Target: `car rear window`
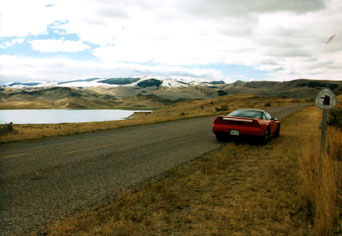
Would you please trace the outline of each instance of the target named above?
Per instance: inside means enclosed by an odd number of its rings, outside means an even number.
[[[263,113],[261,111],[249,110],[236,110],[231,113],[227,115],[229,116],[234,117],[239,117],[254,118],[263,119]]]

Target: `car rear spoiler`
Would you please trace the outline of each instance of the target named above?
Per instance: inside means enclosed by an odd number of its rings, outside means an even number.
[[[253,123],[253,119],[251,119],[245,118],[247,119],[240,118],[226,117],[222,117],[222,120],[237,121],[244,122],[248,122]]]

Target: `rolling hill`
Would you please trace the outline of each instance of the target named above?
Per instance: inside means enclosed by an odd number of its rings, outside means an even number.
[[[303,79],[282,82],[262,81],[245,82],[239,81],[230,84],[226,84],[222,81],[209,82],[196,80],[165,78],[155,78],[146,76],[141,78],[91,78],[83,80],[44,83],[40,82],[28,82],[22,83],[16,82],[0,87],[0,109],[45,108],[68,108],[72,109],[81,108],[109,108],[150,109],[157,108],[175,103],[180,101],[189,100],[214,98],[231,94],[255,94],[265,96],[270,96],[287,97],[301,99],[313,99],[322,88],[329,88],[336,94],[342,94],[342,81],[323,81]]]
[[[314,98],[321,89],[325,88],[329,88],[336,94],[342,94],[342,81],[311,80],[307,79],[299,79],[295,80],[283,82],[261,81],[246,82],[238,81],[232,84],[226,85],[222,90],[228,93],[234,94],[245,93],[249,93],[268,96],[277,96],[297,98],[302,98],[309,99]]]

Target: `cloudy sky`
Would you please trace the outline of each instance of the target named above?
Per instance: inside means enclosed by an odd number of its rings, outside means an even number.
[[[64,80],[83,79],[93,77],[130,77],[148,75],[152,76],[201,78],[209,80],[224,80],[229,83],[238,80],[277,80],[282,81],[300,78],[342,80],[342,0],[288,0],[284,1],[274,0],[0,0],[0,84],[12,81],[45,80]]]

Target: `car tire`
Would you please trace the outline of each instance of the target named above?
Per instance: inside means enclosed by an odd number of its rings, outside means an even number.
[[[275,137],[279,137],[280,135],[280,124],[279,124],[276,131],[275,136]]]
[[[262,138],[262,140],[261,140],[263,145],[265,145],[269,142],[270,136],[269,128],[267,128]]]
[[[227,137],[224,133],[215,133],[216,137],[217,140],[221,142],[227,141],[228,138]]]

